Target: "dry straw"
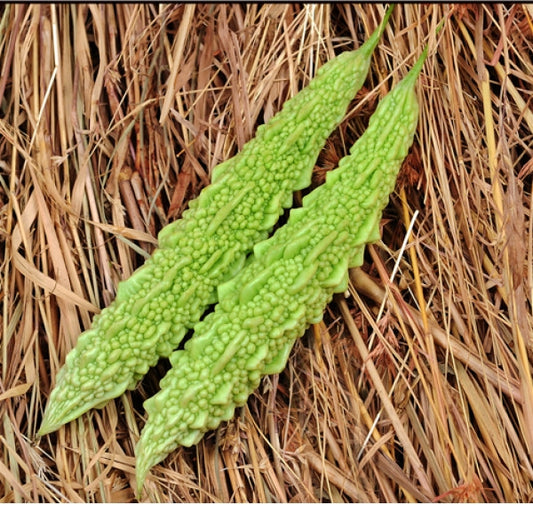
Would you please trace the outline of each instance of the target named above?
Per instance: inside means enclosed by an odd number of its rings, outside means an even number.
[[[382,221],[383,240],[369,248],[364,267],[352,272],[349,292],[329,305],[323,323],[313,326],[296,345],[284,373],[266,379],[244,408],[194,448],[178,450],[153,469],[144,498],[153,501],[533,501],[533,314],[532,163],[533,11],[530,5],[399,5],[375,54],[367,83],[320,157],[313,181],[318,184],[364,129],[377,102],[408,69],[427,42],[431,51],[418,84],[421,114],[416,140]],[[132,501],[134,497],[134,448],[144,421],[143,400],[154,393],[168,364],[161,362],[135,390],[38,441],[34,436],[57,371],[94,313],[113,299],[118,281],[129,276],[155,247],[157,230],[180,214],[207,183],[213,166],[235,153],[333,54],[359,46],[379,23],[387,6],[330,4],[45,5],[4,4],[0,9],[0,224],[1,240],[0,500],[5,501]],[[443,18],[447,22],[437,36],[434,31]]]

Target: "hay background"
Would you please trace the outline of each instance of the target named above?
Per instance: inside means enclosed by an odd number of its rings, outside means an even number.
[[[533,12],[532,5],[398,4],[375,54],[366,84],[321,155],[313,180],[318,184],[363,130],[378,101],[406,72],[427,42],[431,51],[419,81],[420,119],[416,140],[382,221],[383,240],[368,248],[364,267],[352,272],[349,296],[336,298],[326,310],[324,322],[311,328],[296,344],[284,373],[266,379],[244,408],[194,448],[178,450],[153,469],[143,498],[152,501],[523,501],[532,501],[533,399],[533,316],[532,164]],[[142,400],[155,392],[166,362],[153,369],[137,389],[40,440],[34,440],[42,412],[60,365],[95,312],[113,299],[118,281],[129,276],[155,247],[157,231],[181,212],[209,181],[211,168],[238,151],[259,125],[274,114],[334,53],[357,47],[380,22],[386,6],[379,4],[29,5],[0,6],[0,224],[1,242],[0,501],[133,501],[134,447],[144,422]],[[436,38],[435,26],[446,17],[446,25]],[[405,233],[413,216],[412,231],[404,248]]]

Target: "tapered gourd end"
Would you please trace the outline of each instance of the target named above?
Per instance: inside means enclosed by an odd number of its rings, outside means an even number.
[[[360,48],[359,51],[366,53],[369,57],[376,47],[383,34],[389,18],[392,13],[395,4],[390,4],[386,12],[380,25],[370,36]]]
[[[139,501],[141,498],[145,480],[152,467],[161,461],[164,457],[160,452],[159,448],[161,440],[154,433],[153,426],[149,425],[144,428],[140,438],[137,443],[135,449],[135,463],[136,485],[136,496]],[[154,397],[147,400],[148,402],[153,401]]]
[[[416,62],[409,72],[406,77],[406,79],[408,78],[414,80],[416,80],[424,64],[428,54],[428,47],[427,44]]]
[[[55,423],[49,419],[44,418],[39,430],[38,431],[36,436],[41,437],[48,434],[53,432],[59,429],[65,423],[59,422],[60,423]]]
[[[141,500],[144,483],[147,475],[152,465],[145,460],[147,459],[137,457],[136,462],[136,496],[137,500]]]
[[[135,474],[136,472],[136,496],[139,501],[141,498],[145,481],[152,467],[161,462],[171,450],[163,452],[160,449],[160,444],[152,439],[146,440],[146,433],[143,432],[139,440],[135,449],[136,463]]]
[[[73,404],[66,404],[64,403],[58,404],[49,400],[49,404],[45,410],[42,422],[37,435],[42,436],[56,431],[64,425],[77,418],[89,410],[92,406],[81,406]]]
[[[42,436],[53,432],[70,422],[78,418],[93,408],[102,408],[110,400],[119,396],[127,389],[129,377],[126,381],[119,382],[104,392],[100,391],[96,392],[90,397],[82,397],[80,388],[72,388],[72,385],[62,379],[66,376],[62,374],[48,401],[37,436]]]
[[[79,408],[75,410],[74,405],[66,407],[63,403],[59,404],[49,400],[47,407],[46,407],[42,422],[37,435],[42,436],[53,432],[82,414],[78,414]]]
[[[428,46],[426,46],[415,63],[411,69],[399,83],[395,87],[399,89],[403,87],[403,88],[410,87],[414,87],[420,73],[421,69],[422,69],[428,54]]]

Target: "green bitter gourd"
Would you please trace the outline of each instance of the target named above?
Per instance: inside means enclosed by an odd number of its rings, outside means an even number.
[[[320,321],[325,307],[335,293],[347,289],[349,267],[362,265],[365,244],[379,239],[379,223],[382,211],[395,184],[397,173],[413,139],[418,117],[418,105],[414,88],[426,55],[427,48],[407,76],[383,99],[371,118],[368,128],[335,170],[327,174],[326,182],[303,198],[303,207],[291,211],[288,222],[269,239],[257,244],[247,265],[236,277],[219,287],[219,302],[214,311],[196,325],[194,334],[182,350],[175,351],[170,358],[172,367],[161,381],[161,391],[144,403],[148,418],[136,449],[138,489],[140,493],[147,471],[179,445],[190,446],[198,442],[206,431],[217,427],[221,421],[231,418],[236,407],[244,404],[264,375],[282,372],[295,339],[302,335],[308,325]]]
[[[196,200],[191,201],[182,218],[166,226],[158,235],[159,248],[128,280],[120,282],[115,301],[93,319],[92,327],[79,337],[76,347],[68,354],[46,408],[39,435],[49,433],[94,407],[99,407],[135,386],[137,382],[160,357],[167,357],[178,345],[186,333],[200,319],[208,304],[216,302],[216,287],[239,271],[254,244],[266,238],[283,210],[291,205],[293,192],[309,185],[313,166],[329,134],[342,119],[350,102],[365,81],[372,53],[378,42],[391,12],[392,5],[387,11],[382,24],[358,50],[345,52],[322,66],[306,88],[285,103],[281,111],[266,124],[259,127],[255,138],[248,142],[239,154],[217,166],[212,173],[212,184],[204,189]]]

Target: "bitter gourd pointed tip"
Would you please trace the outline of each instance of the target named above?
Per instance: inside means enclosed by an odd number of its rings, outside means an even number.
[[[117,382],[115,389],[110,389],[103,393],[99,390],[95,390],[90,398],[80,396],[84,392],[79,388],[72,387],[72,384],[65,380],[65,375],[60,372],[57,383],[51,394],[45,409],[39,430],[37,434],[41,436],[57,431],[58,429],[76,419],[93,408],[102,408],[108,400],[117,396],[126,389],[126,382]]]
[[[50,433],[55,430],[51,429],[48,425],[44,424],[42,424],[36,434],[37,437],[41,437],[46,435]]]
[[[62,416],[55,415],[56,413],[47,408],[45,411],[40,427],[37,433],[37,436],[43,436],[51,433],[58,430],[60,428],[68,421],[62,421]]]
[[[55,432],[63,426],[81,415],[78,411],[74,411],[71,409],[64,409],[60,410],[55,409],[54,411],[46,410],[37,435],[42,436]],[[86,412],[89,409],[85,409],[82,413]]]
[[[136,480],[136,496],[138,500],[141,498],[144,485],[146,477],[151,466],[147,462],[146,455],[143,447],[143,439],[141,438],[138,442],[135,448],[136,460],[135,474]]]
[[[139,502],[141,500],[145,479],[147,474],[147,470],[143,468],[141,471],[140,466],[138,462],[136,464],[136,498]]]
[[[37,437],[41,437],[46,435],[56,430],[52,428],[48,425],[41,425],[37,433]]]

